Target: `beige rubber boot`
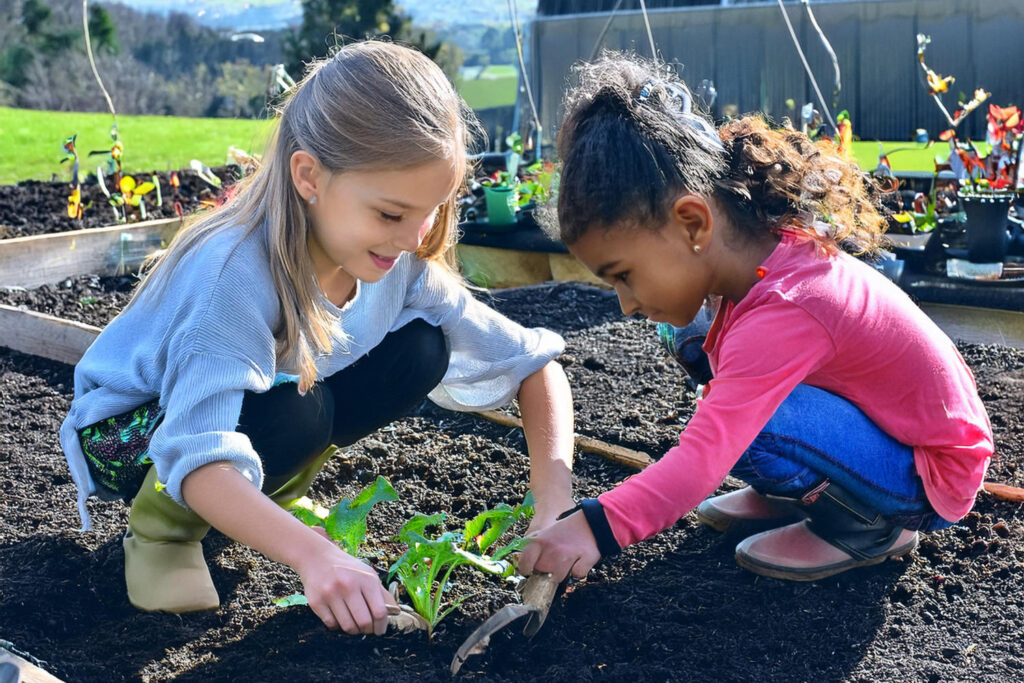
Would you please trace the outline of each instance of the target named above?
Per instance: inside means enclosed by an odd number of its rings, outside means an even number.
[[[294,502],[305,496],[315,477],[331,457],[340,450],[338,447],[331,445],[320,454],[315,460],[289,479],[278,482],[273,480],[265,481],[264,490],[270,498],[283,508],[289,509]]]
[[[217,608],[220,602],[203,555],[201,540],[211,528],[201,517],[181,506],[163,492],[157,490],[156,468],[152,466],[132,504],[128,530],[124,538],[126,587],[130,603],[141,610],[183,613]]]

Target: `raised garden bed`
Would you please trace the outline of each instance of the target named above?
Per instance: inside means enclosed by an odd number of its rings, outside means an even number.
[[[732,545],[687,517],[668,531],[607,563],[559,599],[537,639],[529,642],[502,633],[486,655],[469,660],[462,673],[467,679],[502,681],[545,680],[1014,680],[1024,664],[1024,556],[1021,506],[981,496],[976,512],[952,529],[928,536],[911,558],[804,585],[757,578],[732,563]],[[215,613],[175,616],[139,613],[124,597],[122,536],[128,509],[120,504],[92,502],[96,532],[78,534],[73,489],[55,435],[72,393],[72,367],[0,349],[0,557],[0,636],[43,661],[56,676],[75,681],[164,680],[448,680],[447,664],[462,639],[489,613],[514,597],[510,591],[485,580],[459,587],[482,590],[442,625],[430,644],[423,637],[355,638],[326,631],[307,609],[275,609],[271,600],[299,589],[296,575],[215,533],[204,543],[224,605]],[[492,303],[523,324],[548,326],[565,334],[568,346],[563,362],[573,385],[579,432],[658,455],[671,445],[694,406],[675,367],[664,359],[650,325],[621,318],[612,294],[581,285],[553,285],[503,292]],[[318,502],[337,501],[382,473],[397,486],[401,502],[379,506],[370,517],[370,547],[381,547],[409,513],[446,511],[461,521],[498,502],[516,502],[525,493],[527,465],[521,432],[438,409],[428,403],[417,414],[375,434],[330,463],[311,491]],[[1018,402],[1024,383],[1024,353],[1003,347],[961,345],[991,416],[999,455],[989,478],[1019,486],[1024,482],[1024,424]],[[83,322],[99,323],[118,308],[117,297],[86,279],[37,294],[24,304],[72,314],[83,296],[110,297],[111,307],[81,308]],[[632,472],[595,456],[580,455],[575,470],[577,495],[594,495]]]
[[[82,182],[82,203],[92,207],[86,209],[82,221],[76,221],[67,216],[66,208],[70,185],[67,181],[26,181],[13,185],[0,185],[0,239],[29,236],[108,226],[114,222],[113,212],[93,175]],[[218,191],[189,169],[177,171],[180,185],[176,192],[172,189],[170,172],[161,172],[157,174],[160,179],[163,202],[162,208],[154,206],[154,194],[146,195],[148,220],[177,217],[173,203],[178,200],[185,216],[199,208],[204,200],[213,201]],[[237,167],[223,166],[211,170],[222,180],[222,188],[230,187],[237,178]],[[140,173],[139,178],[148,180],[148,176]]]

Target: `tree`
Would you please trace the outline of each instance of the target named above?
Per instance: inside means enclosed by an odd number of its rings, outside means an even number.
[[[92,47],[95,52],[105,51],[113,55],[120,54],[120,47],[116,33],[116,26],[110,15],[103,7],[92,5],[89,9],[89,17],[88,26]]]
[[[415,47],[441,66],[452,79],[464,59],[461,52],[456,46],[441,42],[432,31],[413,29],[411,18],[400,10],[392,0],[303,0],[303,24],[285,40],[286,69],[297,79],[304,73],[304,63],[330,55],[336,47],[348,40],[362,40],[386,35]]]
[[[397,36],[402,33],[409,21],[408,17],[400,13],[392,0],[303,0],[303,18],[300,26],[286,41],[285,52],[288,59],[287,70],[297,77],[302,75],[305,63],[329,55],[336,45],[342,43],[344,39],[363,39],[386,35]]]
[[[34,53],[23,45],[13,45],[0,53],[0,79],[16,88],[24,86],[28,81],[27,71],[34,61]]]
[[[42,30],[49,19],[52,13],[51,9],[45,4],[39,0],[26,0],[22,6],[21,21],[26,30],[30,35],[37,36],[42,34]]]

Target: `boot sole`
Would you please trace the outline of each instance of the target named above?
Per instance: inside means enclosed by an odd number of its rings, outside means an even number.
[[[736,561],[739,566],[761,576],[794,581],[812,581],[828,577],[854,568],[870,566],[880,564],[889,559],[903,557],[918,547],[919,536],[915,535],[912,541],[900,547],[891,549],[875,557],[862,560],[851,559],[846,561],[823,567],[794,568],[775,565],[760,561],[748,555],[737,552],[735,556]]]

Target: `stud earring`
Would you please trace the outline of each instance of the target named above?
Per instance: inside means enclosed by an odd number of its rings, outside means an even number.
[[[308,200],[308,204],[312,205],[316,204],[317,200],[317,197],[314,193]]]
[[[702,249],[700,245],[693,245],[693,250],[695,254],[700,254]]]

